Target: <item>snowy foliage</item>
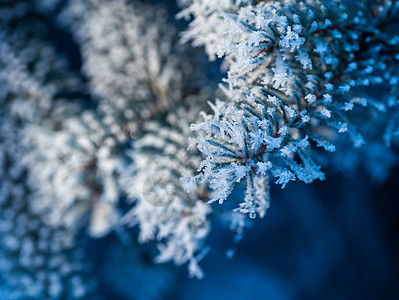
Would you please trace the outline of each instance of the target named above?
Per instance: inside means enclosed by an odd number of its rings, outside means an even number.
[[[70,1],[60,18],[61,22],[67,24],[81,48],[84,60],[83,70],[90,80],[90,90],[99,101],[99,109],[109,117],[105,120],[113,127],[120,125],[126,130],[134,129],[134,121],[151,118],[161,112],[172,108],[175,100],[181,98],[183,87],[188,84],[193,85],[193,68],[182,48],[178,43],[176,29],[166,22],[167,16],[163,9],[155,9],[150,6],[137,3],[132,4],[122,0],[112,1],[80,1]],[[194,61],[193,57],[189,58]]]
[[[196,120],[201,106],[188,109],[180,106],[176,112],[165,115],[163,122],[148,122],[142,129],[143,133],[140,139],[133,141],[133,148],[130,154],[133,162],[132,169],[125,175],[123,180],[129,196],[135,203],[134,208],[123,218],[131,225],[139,224],[140,228],[140,241],[158,240],[160,253],[155,260],[162,262],[173,260],[177,264],[189,262],[189,271],[191,276],[202,278],[202,272],[197,263],[203,254],[203,243],[210,229],[210,225],[207,218],[211,211],[204,198],[206,194],[203,189],[197,189],[190,194],[186,193],[184,182],[179,182],[180,178],[188,178],[194,175],[196,165],[201,161],[198,154],[187,152],[187,147],[189,131],[188,125]]]
[[[24,50],[22,46],[21,35],[2,35],[0,47],[0,87],[1,91],[0,100],[1,105],[0,114],[0,142],[2,146],[0,150],[0,205],[1,209],[0,224],[1,245],[0,250],[0,283],[2,290],[6,291],[5,299],[51,299],[82,298],[89,292],[90,286],[83,274],[88,271],[84,258],[84,253],[75,247],[75,229],[62,226],[51,226],[45,220],[46,213],[38,212],[32,195],[35,188],[28,184],[31,171],[21,162],[26,154],[25,148],[21,146],[24,128],[35,122],[41,122],[41,118],[51,110],[55,91],[51,83],[45,84],[47,73],[49,69],[55,66],[62,69],[62,61],[54,58],[51,48],[44,46],[37,40],[25,41]],[[44,66],[33,65],[30,60],[34,61],[42,55]],[[30,71],[26,67],[29,62],[31,66]],[[63,86],[68,86],[68,79]],[[62,88],[63,83],[57,87]]]
[[[167,265],[154,266],[150,248],[156,244],[159,252],[154,261],[188,265],[189,277],[203,278],[204,274],[199,263],[209,250],[208,242],[213,218],[227,224],[235,234],[233,249],[226,251],[231,258],[251,218],[264,217],[270,205],[270,193],[275,183],[283,189],[292,181],[312,182],[325,179],[324,169],[339,170],[349,177],[361,166],[375,178],[383,181],[396,164],[399,129],[399,1],[358,1],[289,0],[275,1],[247,0],[178,0],[181,10],[174,21],[164,7],[137,0],[14,0],[0,0],[0,299],[68,299],[83,298],[102,289],[100,281],[114,294],[129,299],[155,299],[165,293],[173,279]],[[89,244],[95,240],[107,244],[103,252],[94,249],[103,262],[93,267],[81,242]],[[222,69],[226,74],[218,89],[219,65],[207,61],[223,58]],[[203,46],[207,56],[189,45],[190,40],[194,46]],[[135,293],[129,290],[130,280],[136,284]],[[122,243],[113,241],[117,235]]]
[[[197,101],[205,103],[205,100],[185,96],[197,92],[202,75],[193,72],[196,60],[196,53],[185,53],[181,50],[188,49],[179,45],[174,27],[167,24],[165,12],[161,9],[154,10],[139,4],[131,5],[125,1],[106,2],[102,1],[70,1],[60,19],[69,27],[82,49],[84,60],[83,70],[90,80],[90,90],[98,102],[98,110],[102,116],[102,126],[120,138],[119,145],[129,136],[133,145],[133,150],[127,154],[126,161],[132,160],[132,164],[124,173],[121,180],[126,188],[129,198],[135,202],[134,207],[122,220],[132,225],[138,223],[140,227],[140,241],[161,240],[159,262],[173,260],[178,264],[189,262],[190,274],[201,278],[202,274],[197,264],[197,258],[209,230],[207,217],[211,210],[204,201],[200,201],[198,194],[187,195],[179,178],[192,176],[196,168],[196,161],[186,153],[186,142],[189,135],[189,124],[197,119],[198,110],[181,111],[184,105]],[[98,174],[93,178],[108,180],[108,182],[98,182],[96,187],[103,189],[110,188],[103,194],[110,199],[101,202],[111,203],[117,194],[112,175],[117,169],[111,160],[107,166],[105,156],[94,160],[107,167],[110,173]],[[153,175],[161,182],[159,188],[172,203],[158,204],[158,194],[152,198],[150,190],[144,198],[143,191],[151,181]],[[168,190],[169,186],[176,192],[177,199],[173,200]],[[101,137],[98,129],[86,133],[92,141],[94,132]],[[82,139],[82,129],[76,131],[76,139]],[[61,130],[61,134],[70,134],[70,130]],[[52,149],[44,157],[57,152]],[[167,111],[179,110],[178,115]],[[81,173],[76,173],[76,178],[80,180]],[[64,144],[73,144],[66,138]],[[170,160],[173,155],[177,156],[176,161]],[[68,178],[73,179],[68,171]],[[98,145],[103,142],[93,142]],[[65,150],[66,146],[58,148]]]
[[[15,28],[3,28],[0,33],[1,49],[0,47],[1,55],[0,60],[1,68],[0,79],[1,89],[0,100],[9,106],[9,112],[15,117],[21,120],[21,122],[38,123],[51,122],[53,126],[62,118],[67,109],[71,115],[76,111],[77,105],[71,101],[67,103],[62,96],[68,93],[73,94],[79,89],[80,82],[72,73],[67,71],[66,60],[56,55],[54,47],[44,42],[39,37],[45,30],[43,24],[36,22],[18,24]],[[51,113],[52,118],[45,118]]]
[[[30,179],[31,184],[38,187],[35,193],[37,210],[49,213],[48,223],[57,224],[63,224],[69,227],[78,227],[90,214],[90,234],[94,236],[103,236],[116,224],[118,218],[117,205],[120,194],[116,181],[118,171],[122,166],[124,156],[121,152],[117,139],[107,129],[103,122],[90,112],[84,112],[77,118],[68,118],[55,130],[32,125],[25,131],[26,141],[31,150],[23,159],[29,167],[32,175]]]
[[[1,288],[5,287],[10,291],[6,299],[50,299],[83,298],[91,288],[87,278],[82,277],[89,269],[84,259],[84,253],[75,247],[75,231],[62,226],[50,226],[45,223],[40,213],[36,213],[30,206],[31,199],[29,189],[24,184],[23,174],[7,174],[10,180],[1,182],[1,219],[0,223],[1,243],[0,254]],[[14,172],[13,168],[8,172]]]
[[[339,1],[260,1],[238,7],[233,3],[224,9],[219,6],[218,32],[220,36],[212,41],[203,41],[215,54],[225,55],[228,71],[224,90],[230,102],[216,102],[212,107],[215,112],[211,115],[204,115],[204,122],[191,127],[197,134],[198,148],[207,156],[200,167],[201,172],[196,178],[199,183],[208,182],[214,191],[210,201],[224,202],[236,184],[246,176],[247,184],[246,197],[238,209],[253,217],[258,213],[263,216],[268,205],[268,176],[273,176],[283,189],[289,181],[298,179],[307,183],[324,178],[319,165],[314,162],[310,155],[315,145],[331,153],[337,149],[334,143],[342,132],[356,149],[365,143],[362,122],[369,122],[368,116],[377,120],[392,117],[394,126],[385,123],[386,134],[383,127],[379,134],[388,145],[395,131],[390,127],[397,127],[397,113],[398,95],[396,80],[399,68],[398,60],[399,40],[397,31],[385,27],[387,22],[398,22],[399,3],[387,1],[383,4],[346,6]],[[186,34],[196,41],[208,27],[193,12],[193,20]],[[364,90],[369,87],[385,87],[389,92],[377,100]],[[201,11],[194,0],[187,10]]]
[[[4,44],[4,52],[3,59],[14,62],[14,65],[8,63],[3,71],[6,89],[6,98],[10,103],[10,110],[14,117],[26,122],[25,128],[21,129],[21,140],[26,153],[21,155],[19,164],[23,163],[30,173],[28,181],[32,188],[32,206],[36,211],[48,216],[45,221],[56,226],[68,226],[76,229],[89,212],[93,210],[90,229],[93,235],[101,235],[107,232],[116,219],[113,211],[117,197],[117,189],[112,180],[118,162],[113,156],[112,149],[113,145],[111,133],[89,113],[85,113],[83,118],[72,118],[78,112],[79,106],[71,100],[62,98],[62,93],[73,94],[80,84],[79,79],[69,74],[63,59],[55,56],[53,48],[36,39],[31,40],[28,45],[23,45],[19,35],[11,35],[5,37],[8,44]],[[33,66],[33,70],[23,69],[29,64]],[[42,55],[43,59],[36,62]],[[55,76],[57,71],[61,76]],[[102,181],[100,186],[97,181]],[[53,76],[51,80],[47,76]]]
[[[212,61],[214,60],[220,48],[220,39],[223,38],[226,29],[223,21],[219,14],[222,11],[232,13],[236,13],[241,6],[252,3],[252,0],[223,0],[219,1],[207,0],[179,0],[180,5],[184,8],[178,15],[178,17],[188,19],[192,17],[194,19],[189,26],[190,29],[183,34],[183,41],[194,39],[194,46],[205,46],[206,51]]]

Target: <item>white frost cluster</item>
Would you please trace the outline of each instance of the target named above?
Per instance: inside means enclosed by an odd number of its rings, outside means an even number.
[[[30,150],[23,160],[29,168],[32,175],[29,182],[33,186],[37,187],[34,196],[35,209],[43,213],[50,213],[47,221],[51,224],[77,228],[89,217],[89,231],[92,236],[102,236],[108,233],[117,222],[118,218],[117,206],[120,195],[117,179],[118,171],[122,166],[123,155],[118,147],[120,142],[109,132],[107,127],[97,116],[90,112],[84,112],[78,117],[67,118],[58,130],[36,126],[31,126],[25,130],[25,143]]]
[[[196,168],[195,160],[186,153],[186,142],[189,131],[189,115],[194,115],[190,120],[197,120],[193,111],[179,112],[177,117],[172,111],[183,109],[191,101],[202,102],[202,97],[187,97],[202,88],[197,85],[198,68],[195,53],[183,52],[188,48],[179,44],[175,28],[167,23],[165,11],[153,7],[121,0],[113,1],[90,0],[86,1],[69,1],[59,20],[70,29],[81,49],[83,56],[83,71],[89,79],[91,93],[97,100],[102,126],[107,133],[107,138],[103,140],[101,128],[86,133],[84,139],[82,129],[76,130],[72,139],[61,137],[71,133],[70,125],[58,133],[61,147],[53,148],[44,156],[55,155],[55,160],[76,161],[77,165],[71,166],[74,172],[54,172],[58,179],[51,174],[43,174],[55,184],[66,179],[81,180],[82,175],[90,172],[91,165],[87,170],[78,170],[83,161],[94,161],[98,166],[93,167],[92,180],[104,191],[97,191],[98,203],[115,203],[110,200],[116,195],[113,178],[118,161],[107,156],[97,157],[95,151],[111,154],[116,150],[106,144],[112,141],[112,134],[117,137],[120,144],[130,137],[134,149],[125,156],[132,170],[123,171],[122,182],[133,205],[132,210],[123,217],[123,221],[132,225],[138,224],[140,228],[140,242],[159,240],[160,253],[156,260],[160,262],[173,260],[177,264],[189,263],[190,276],[202,277],[202,272],[198,264],[205,239],[208,235],[210,207],[200,198],[199,191],[188,196],[179,177],[192,177]],[[94,195],[89,188],[75,190],[75,199],[87,197],[87,191]],[[81,144],[85,144],[66,156],[62,154],[68,145]],[[76,184],[71,180],[71,185],[68,189]]]
[[[0,45],[0,145],[0,200],[0,268],[1,276],[0,285],[5,294],[6,299],[49,299],[84,298],[91,288],[83,275],[88,270],[84,258],[84,253],[75,248],[76,231],[72,228],[50,225],[45,222],[47,214],[35,211],[34,188],[28,184],[30,174],[26,165],[22,162],[27,152],[21,144],[23,137],[23,131],[33,123],[40,122],[42,117],[52,110],[52,103],[55,91],[51,83],[45,84],[44,79],[48,71],[54,66],[63,67],[62,61],[52,56],[51,48],[41,46],[38,40],[25,41],[25,52],[20,49],[22,42],[17,40],[17,35],[6,35],[3,30]],[[31,71],[26,68],[27,62],[42,56],[46,57],[43,62],[49,63],[40,68],[36,65],[31,66]]]
[[[28,39],[30,28],[22,28],[27,35],[25,44],[20,40],[21,36],[5,32],[3,37],[4,41],[0,49],[2,55],[0,63],[5,66],[0,73],[0,83],[4,99],[9,106],[9,111],[15,120],[21,120],[24,126],[19,130],[20,146],[18,151],[22,153],[16,163],[24,166],[30,173],[27,180],[31,189],[31,208],[42,214],[49,226],[67,226],[76,230],[89,219],[90,231],[93,236],[101,236],[107,233],[117,221],[116,206],[118,199],[117,187],[115,181],[117,165],[121,163],[117,159],[116,141],[108,127],[101,123],[101,118],[92,113],[84,113],[77,117],[72,117],[82,109],[73,100],[57,98],[56,94],[64,89],[73,92],[79,88],[80,81],[69,72],[64,59],[57,57],[52,47],[35,38]],[[31,70],[27,70],[27,65],[32,65]],[[48,80],[49,73],[54,79]]]
[[[269,205],[269,191],[268,184],[269,170],[276,179],[276,183],[281,184],[283,188],[289,181],[298,179],[308,183],[316,179],[323,179],[324,175],[319,168],[305,152],[308,145],[308,135],[300,139],[295,139],[290,135],[288,126],[282,126],[276,133],[271,122],[258,117],[255,113],[251,114],[243,109],[217,101],[215,105],[211,105],[214,111],[213,115],[203,115],[205,121],[196,125],[191,125],[191,129],[197,132],[196,142],[199,150],[208,157],[201,164],[199,169],[201,173],[195,179],[200,183],[208,183],[213,190],[210,202],[217,201],[222,204],[232,191],[235,184],[246,178],[247,188],[245,197],[238,210],[244,213],[248,213],[253,218],[258,214],[263,217]],[[275,110],[268,111],[266,105],[261,112],[265,116],[275,114]],[[296,153],[301,156],[303,165],[299,165],[293,158]]]
[[[179,0],[180,4],[183,8],[182,11],[178,14],[178,18],[193,19],[189,26],[189,29],[183,33],[183,41],[193,40],[193,44],[196,46],[204,46],[207,53],[212,61],[215,59],[217,54],[222,50],[220,43],[220,39],[225,37],[226,25],[221,16],[221,12],[236,13],[241,6],[249,4],[254,1],[248,0],[222,0],[218,1],[210,0]]]
[[[176,112],[167,114],[163,123],[155,122],[147,122],[143,129],[143,134],[141,138],[133,142],[133,148],[130,154],[133,162],[132,169],[122,178],[128,194],[135,207],[123,218],[129,225],[138,225],[140,229],[140,242],[146,242],[152,240],[158,240],[160,253],[155,260],[161,262],[173,261],[177,264],[188,263],[190,276],[200,278],[204,275],[197,263],[204,254],[204,243],[210,229],[208,217],[211,212],[211,207],[206,204],[204,189],[197,189],[188,194],[186,191],[184,182],[179,179],[193,176],[197,165],[200,161],[200,157],[187,151],[187,137],[189,133],[188,125],[195,120],[199,110],[195,108],[187,109],[179,107]]]
[[[178,46],[176,29],[165,21],[167,16],[164,10],[122,0],[111,1],[97,0],[76,0],[70,1],[60,17],[60,21],[68,26],[80,46],[83,57],[83,71],[90,80],[90,92],[99,99],[100,110],[109,116],[108,124],[123,123],[129,123],[138,119],[143,119],[154,116],[158,112],[171,107],[173,100],[181,98],[181,92],[183,80],[189,80],[191,70],[188,64],[180,65],[185,55]]]
[[[51,46],[38,39],[28,36],[35,30],[40,31],[40,26],[36,26],[33,22],[28,29],[25,25],[18,28],[19,32],[15,34],[5,30],[0,32],[0,101],[8,105],[10,114],[24,123],[57,122],[65,112],[63,100],[58,98],[55,101],[57,90],[69,89],[74,92],[79,85],[79,81],[67,69],[65,59],[55,55],[55,49]],[[72,115],[76,111],[76,106],[72,101],[67,108]],[[56,79],[48,81],[48,74],[52,72]],[[51,111],[53,118],[50,120],[44,119]],[[31,68],[28,70],[28,64]]]
[[[23,183],[23,179],[14,178],[7,181],[3,179],[0,188],[0,205],[1,209],[0,228],[1,241],[0,254],[0,269],[2,276],[1,288],[5,287],[9,289],[8,299],[64,299],[65,296],[77,299],[82,298],[89,292],[90,286],[82,276],[88,269],[81,252],[75,247],[75,231],[61,226],[49,226],[43,221],[42,216],[30,208],[30,201],[29,190]]]

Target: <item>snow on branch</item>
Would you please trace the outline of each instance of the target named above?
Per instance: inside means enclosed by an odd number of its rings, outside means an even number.
[[[214,191],[210,201],[224,202],[238,182],[245,178],[247,182],[246,197],[238,209],[254,218],[256,214],[263,216],[269,204],[268,185],[259,183],[273,176],[283,189],[288,182],[298,179],[306,183],[325,178],[321,168],[311,157],[317,146],[331,153],[343,133],[356,149],[366,143],[364,136],[370,137],[369,131],[359,132],[365,127],[358,124],[369,121],[366,116],[371,116],[375,121],[393,118],[385,134],[383,129],[380,135],[388,145],[397,124],[398,94],[396,84],[399,68],[399,40],[397,31],[385,29],[387,22],[396,22],[399,3],[390,1],[370,7],[360,4],[354,7],[345,5],[340,1],[256,1],[235,3],[213,8],[218,11],[218,31],[211,34],[217,36],[211,41],[202,39],[200,44],[208,46],[208,51],[226,56],[225,63],[228,67],[226,86],[221,86],[229,101],[219,101],[211,105],[214,111],[212,115],[204,115],[204,122],[190,126],[195,131],[198,148],[206,157],[200,165],[196,180],[201,183],[208,183]],[[199,1],[191,1],[183,12],[190,12],[193,19],[185,35],[197,44],[208,28]],[[364,92],[367,87],[389,86],[387,96],[376,99]],[[367,118],[359,119],[359,113]]]

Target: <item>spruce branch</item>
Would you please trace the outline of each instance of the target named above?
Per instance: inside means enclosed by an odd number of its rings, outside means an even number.
[[[206,156],[200,167],[200,173],[195,179],[200,183],[209,183],[214,192],[210,201],[224,202],[232,191],[236,183],[247,177],[247,196],[237,209],[253,217],[257,214],[264,215],[269,199],[265,197],[261,205],[255,192],[262,193],[268,188],[254,185],[254,177],[266,180],[271,174],[283,188],[290,181],[298,179],[308,184],[316,179],[325,179],[320,167],[311,157],[315,145],[333,153],[336,149],[335,142],[341,133],[345,134],[356,149],[365,143],[356,115],[373,115],[375,119],[384,118],[396,110],[397,100],[387,102],[386,96],[377,99],[366,94],[364,88],[392,85],[398,75],[399,66],[396,57],[399,40],[395,30],[386,30],[386,23],[395,22],[395,15],[388,12],[387,7],[396,11],[399,3],[389,1],[366,7],[362,5],[353,8],[339,1],[261,1],[237,7],[232,3],[220,13],[217,47],[211,41],[208,45],[220,55],[226,55],[225,63],[228,67],[226,82],[227,86],[223,88],[230,102],[218,102],[212,106],[214,114],[204,116],[204,122],[192,127],[197,136],[198,149]],[[190,38],[200,36],[205,29],[199,15],[193,14],[194,18],[187,32]],[[196,0],[192,2],[188,9],[198,9]],[[395,92],[387,97],[397,99]]]

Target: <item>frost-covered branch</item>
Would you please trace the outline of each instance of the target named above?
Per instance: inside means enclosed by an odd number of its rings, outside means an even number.
[[[191,127],[197,134],[198,147],[206,156],[196,180],[201,183],[208,182],[214,191],[211,201],[223,202],[231,192],[235,184],[246,177],[247,183],[247,194],[239,209],[253,217],[258,213],[263,216],[268,205],[268,183],[264,183],[271,174],[283,188],[288,182],[296,179],[309,183],[316,179],[325,179],[319,165],[310,157],[316,145],[330,152],[336,151],[335,142],[342,133],[356,148],[366,143],[357,123],[369,122],[368,115],[375,119],[396,116],[398,94],[395,88],[399,69],[399,34],[393,29],[388,29],[387,24],[397,22],[398,2],[389,1],[371,6],[347,6],[340,1],[252,1],[248,3],[240,2],[240,6],[231,2],[225,7],[214,4],[210,10],[219,12],[217,32],[211,34],[219,36],[211,41],[201,40],[213,54],[225,55],[228,73],[224,90],[231,102],[216,102],[212,107],[215,112],[211,115],[204,115],[204,122]],[[209,29],[203,20],[201,1],[191,1],[186,11],[191,12],[194,18],[186,34],[190,38],[200,38],[203,32]],[[374,87],[386,87],[389,92],[382,97],[372,97],[366,89]],[[385,135],[385,141],[389,141],[394,131]]]
[[[179,179],[193,176],[197,165],[200,161],[200,156],[194,152],[187,152],[189,128],[190,123],[197,119],[197,115],[201,109],[201,105],[195,104],[188,109],[183,107],[176,108],[176,112],[169,113],[160,120],[146,123],[140,138],[133,142],[130,155],[133,162],[132,169],[122,177],[129,196],[134,203],[134,207],[123,219],[131,225],[140,225],[140,241],[145,242],[151,240],[158,240],[160,253],[156,259],[158,262],[173,261],[177,264],[189,263],[190,275],[200,278],[204,275],[198,265],[203,253],[204,243],[210,229],[208,217],[212,210],[206,203],[206,192],[202,189],[197,189],[189,194],[185,191],[185,184]],[[198,99],[192,96],[187,102],[193,102]]]
[[[199,77],[203,76],[193,68],[197,54],[187,52],[188,47],[179,46],[177,32],[173,25],[168,23],[166,11],[161,8],[123,0],[111,1],[96,0],[84,1],[70,1],[60,17],[61,22],[70,29],[81,48],[84,60],[83,70],[90,80],[90,89],[92,93],[99,101],[99,110],[108,116],[107,122],[114,127],[125,126],[124,130],[131,130],[134,126],[134,122],[156,117],[158,113],[172,109],[178,100],[189,90],[197,88]]]

